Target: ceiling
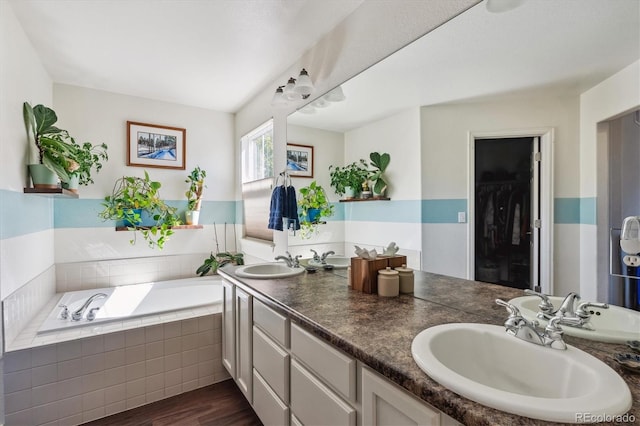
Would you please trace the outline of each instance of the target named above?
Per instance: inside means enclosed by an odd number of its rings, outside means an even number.
[[[363,0],[72,0],[11,0],[12,8],[54,82],[206,108],[223,112],[236,112],[258,92],[273,81],[300,58],[302,54],[365,1]]]
[[[289,117],[289,123],[344,132],[409,107],[474,100],[488,97],[539,96],[551,93],[558,95],[578,95],[640,58],[640,0],[525,0],[518,8],[502,13],[490,13],[482,2],[342,85],[346,100],[308,114],[296,113]]]

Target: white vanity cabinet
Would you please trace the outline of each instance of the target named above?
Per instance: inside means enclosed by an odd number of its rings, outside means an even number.
[[[356,361],[292,323],[291,328],[291,353],[293,357],[291,364],[291,401],[290,406],[293,416],[301,423],[307,425],[356,425],[357,401]]]
[[[370,369],[363,366],[361,372],[362,425],[381,426],[385,425],[392,426],[424,425],[441,426],[462,426],[458,422],[425,402],[420,400],[406,391]]]
[[[253,379],[252,358],[252,317],[253,311],[252,306],[253,298],[241,289],[223,279],[223,299],[222,320],[223,324],[222,343],[222,358],[223,364],[247,399],[251,404],[253,395],[252,388]]]
[[[264,425],[288,425],[290,417],[289,403],[290,397],[290,355],[287,349],[289,340],[289,320],[266,306],[258,300],[254,300],[253,311],[253,365],[254,385],[253,408]]]

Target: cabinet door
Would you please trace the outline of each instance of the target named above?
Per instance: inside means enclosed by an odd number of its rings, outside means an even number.
[[[383,426],[383,425],[394,426],[423,425],[431,425],[436,426],[441,425],[440,411],[420,401],[395,385],[366,368],[362,368],[362,425]]]
[[[236,355],[237,359],[236,370],[236,382],[250,404],[252,403],[252,327],[253,323],[252,316],[252,297],[237,287],[235,288],[236,310]]]
[[[222,321],[223,330],[222,335],[222,363],[234,380],[236,378],[235,359],[235,294],[234,290],[235,286],[224,280],[222,282],[223,298]]]

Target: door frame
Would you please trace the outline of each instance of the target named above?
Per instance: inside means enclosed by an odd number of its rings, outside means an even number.
[[[467,279],[473,279],[475,268],[475,173],[475,139],[493,139],[531,137],[540,137],[541,162],[540,173],[540,218],[541,222],[539,246],[540,244],[539,275],[541,291],[546,294],[553,294],[554,287],[553,278],[553,243],[554,213],[553,174],[554,128],[543,128],[484,131],[468,131],[468,180],[467,191],[468,209],[467,232]]]

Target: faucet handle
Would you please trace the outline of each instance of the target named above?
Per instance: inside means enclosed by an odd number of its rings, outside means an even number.
[[[69,315],[69,313],[68,306],[64,304],[61,304],[57,306],[61,308],[62,308],[60,315],[61,319],[68,319]]]
[[[554,307],[547,295],[534,291],[530,289],[525,289],[524,292],[526,294],[536,296],[542,299],[538,307],[542,313],[551,313],[554,311]]]
[[[90,309],[90,310],[86,317],[87,321],[92,321],[95,319],[96,315],[96,310],[97,312],[100,308],[101,307],[97,307]]]
[[[316,250],[312,249],[309,250],[312,252],[313,252],[313,260],[316,261],[320,261],[321,259],[319,255]]]
[[[495,299],[495,303],[506,308],[509,313],[509,318],[522,317],[520,312],[518,308],[514,305],[504,301],[501,299]]]
[[[599,308],[608,309],[609,305],[606,303],[584,302],[578,306],[575,312],[576,316],[583,319],[587,319],[591,317],[591,313],[587,309],[590,307],[595,307]]]
[[[301,257],[301,255],[297,255],[293,258],[292,267],[297,268],[300,266],[299,260]]]

